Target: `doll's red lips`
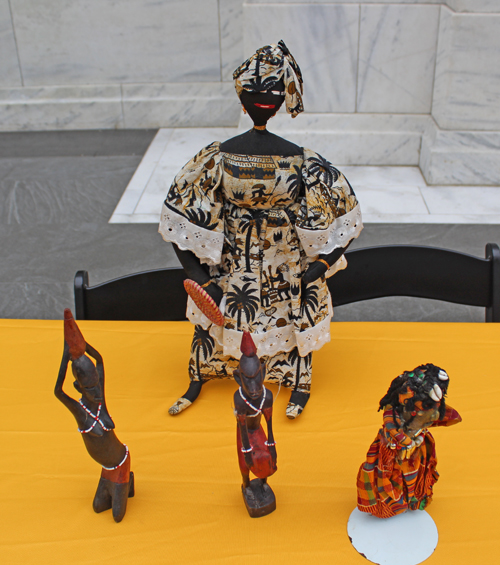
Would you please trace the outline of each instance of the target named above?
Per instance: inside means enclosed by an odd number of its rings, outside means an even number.
[[[254,105],[260,108],[269,109],[274,109],[275,107],[275,105],[268,105],[257,103],[254,104]]]

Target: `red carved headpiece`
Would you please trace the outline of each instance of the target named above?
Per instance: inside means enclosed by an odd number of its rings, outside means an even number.
[[[67,307],[64,311],[64,338],[69,347],[70,355],[72,360],[76,360],[84,354],[86,349],[86,345],[85,340],[73,317],[71,310]]]
[[[241,343],[240,349],[243,354],[247,357],[254,357],[257,353],[257,349],[254,343],[250,333],[248,331],[244,331]]]

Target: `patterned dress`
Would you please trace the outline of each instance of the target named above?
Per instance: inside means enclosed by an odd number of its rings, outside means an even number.
[[[409,510],[422,510],[428,506],[432,499],[433,487],[439,476],[436,467],[437,463],[434,437],[426,429],[421,432],[422,440],[419,446],[409,448],[414,443],[411,438],[402,431],[402,423],[392,406],[384,407],[383,426],[379,431],[367,454],[366,462],[359,469],[357,480],[358,502],[357,506],[360,511],[369,513],[380,518],[388,518]],[[460,422],[461,418],[457,411],[447,405],[444,417],[433,423],[431,427],[453,425]],[[411,449],[409,456],[404,459],[399,458],[401,450]]]
[[[173,242],[182,250],[190,250],[204,263],[208,264],[212,278],[225,292],[220,307],[225,319],[224,327],[212,325],[189,298],[187,316],[195,326],[189,369],[192,380],[230,377],[238,362],[243,329],[251,332],[258,354],[267,366],[266,379],[306,392],[310,390],[311,352],[330,340],[329,326],[333,311],[325,278],[313,282],[301,293],[301,276],[319,253],[329,253],[358,236],[362,228],[361,215],[355,195],[345,177],[321,156],[307,149],[300,156],[248,156],[220,152],[220,142],[214,142],[199,152],[177,175],[164,202],[159,230],[165,240]],[[343,256],[325,275],[330,276],[347,265]]]

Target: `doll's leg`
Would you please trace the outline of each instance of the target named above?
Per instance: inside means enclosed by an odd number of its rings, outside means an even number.
[[[93,503],[93,508],[96,514],[112,508],[112,514],[115,522],[119,522],[124,518],[126,511],[128,498],[133,497],[135,493],[134,480],[134,474],[130,470],[130,457],[128,454],[125,460],[118,468],[112,470],[108,469],[102,468],[100,479]]]
[[[189,371],[190,383],[187,391],[170,407],[168,411],[170,415],[176,415],[188,408],[196,400],[200,393],[203,383],[200,364],[204,362],[203,356],[206,350],[203,346],[204,343],[208,343],[212,339],[208,332],[196,324],[191,348],[191,353],[189,363]]]
[[[290,397],[290,399],[286,411],[286,416],[290,419],[295,419],[301,414],[309,399],[310,395],[311,382],[312,364],[312,353],[309,353],[307,356],[303,357],[296,355],[294,359],[295,361],[296,369],[295,373],[296,377],[295,385]]]
[[[202,387],[203,381],[199,380],[191,380],[190,384],[187,391],[170,407],[168,411],[170,415],[176,415],[188,408],[196,399],[199,395]]]
[[[169,409],[169,414],[176,415],[188,408],[196,400],[200,393],[203,385],[206,381],[217,378],[232,378],[232,373],[238,362],[234,358],[224,355],[222,349],[210,335],[208,330],[204,330],[201,326],[196,325],[193,338],[189,363],[189,370],[190,384],[186,393],[179,398]]]
[[[250,482],[249,475],[248,473],[243,473],[242,471],[242,484],[243,488],[245,488],[249,487]]]
[[[279,353],[273,357],[265,358],[267,370],[265,381],[282,385],[293,390],[286,410],[286,414],[289,419],[295,419],[303,410],[309,398],[311,382],[312,352],[302,358],[298,353],[297,347],[289,352]]]

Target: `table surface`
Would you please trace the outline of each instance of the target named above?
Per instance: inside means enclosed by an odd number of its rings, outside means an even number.
[[[236,386],[232,380],[207,383],[195,405],[177,417],[167,415],[168,406],[188,387],[187,366],[192,329],[188,322],[79,322],[85,338],[103,355],[106,372],[106,397],[120,439],[129,445],[137,489],[122,523],[114,524],[110,512],[93,514],[92,502],[101,469],[87,454],[70,412],[52,395],[62,353],[62,321],[0,320],[2,444],[0,558],[2,563],[187,563],[324,563],[361,564],[367,562],[351,547],[346,530],[347,520],[356,503],[355,478],[382,420],[377,406],[394,376],[428,361],[445,368],[450,376],[449,403],[461,413],[464,421],[456,427],[435,429],[440,479],[434,489],[434,500],[428,510],[439,528],[439,545],[427,563],[495,563],[500,549],[498,514],[499,485],[492,477],[500,466],[499,381],[500,324],[332,323],[332,341],[313,356],[312,396],[303,415],[294,422],[284,417],[289,391],[282,388],[275,402],[274,426],[278,452],[278,471],[269,481],[277,497],[277,511],[266,517],[252,520],[247,514],[241,495],[236,449],[236,428],[231,399]],[[64,390],[71,394],[73,378],[69,373]]]

